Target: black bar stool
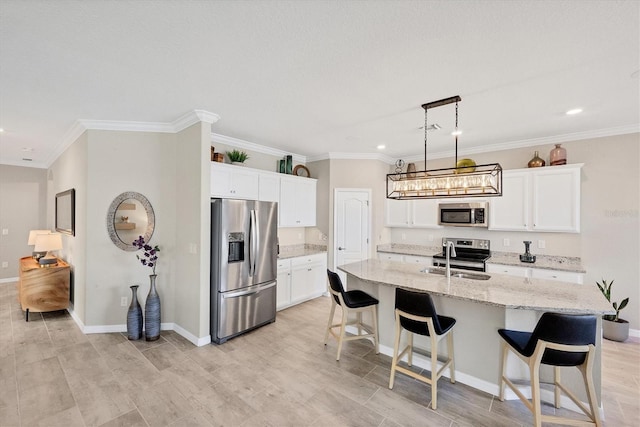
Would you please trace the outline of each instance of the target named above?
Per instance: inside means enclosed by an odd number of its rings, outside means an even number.
[[[409,291],[396,287],[395,316],[395,335],[394,352],[390,377],[389,388],[392,389],[394,384],[395,372],[398,371],[431,385],[432,395],[431,409],[437,410],[437,382],[446,368],[450,368],[450,382],[455,384],[455,372],[453,338],[452,329],[456,322],[455,318],[437,315],[431,296],[426,293]],[[398,361],[408,353],[408,365],[412,367],[413,343],[413,333],[430,337],[431,345],[431,374],[430,378],[416,373],[410,370],[398,365]],[[438,359],[438,341],[447,336],[447,358],[440,370],[437,369]],[[402,329],[406,329],[408,333],[408,344],[398,355]]]
[[[327,343],[329,334],[338,340],[337,358],[335,359],[339,361],[343,342],[353,340],[373,338],[376,354],[379,354],[379,344],[378,327],[376,307],[379,301],[365,292],[360,290],[345,291],[340,278],[337,273],[327,270],[330,286],[329,290],[332,296],[332,304],[324,341],[325,347]],[[362,312],[371,310],[373,325],[367,325],[362,322]],[[357,325],[358,334],[351,336],[345,336],[345,329],[347,325]],[[332,324],[335,312],[336,306],[340,306],[342,310],[342,318],[340,323]],[[349,314],[356,313],[356,320],[348,321]],[[333,329],[338,327],[341,329],[337,335]],[[369,333],[362,334],[363,330]]]
[[[575,424],[591,424],[601,426],[592,374],[594,360],[597,319],[595,315],[576,315],[552,313],[544,313],[538,322],[533,332],[526,332],[502,329],[498,331],[503,340],[502,373],[500,383],[500,400],[504,401],[504,385],[507,384],[533,414],[535,426],[541,426],[541,422]],[[560,407],[561,390],[590,418],[590,422],[569,418],[541,414],[541,404],[539,370],[541,364],[554,366],[554,403],[556,408]],[[510,350],[529,366],[531,381],[531,403],[506,376],[507,357]],[[576,366],[582,374],[587,392],[590,408],[586,407],[575,395],[560,383],[560,368]]]

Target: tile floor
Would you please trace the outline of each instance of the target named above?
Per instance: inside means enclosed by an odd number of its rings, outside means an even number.
[[[430,386],[401,375],[397,375],[394,390],[388,390],[390,357],[374,354],[369,342],[345,343],[340,363],[335,361],[336,344],[332,340],[325,349],[322,343],[329,307],[328,299],[320,298],[278,313],[276,322],[219,346],[209,345],[198,348],[174,332],[164,330],[158,342],[129,341],[120,333],[83,335],[66,311],[31,315],[31,322],[26,323],[16,298],[14,283],[0,284],[0,426],[275,426],[507,426],[530,425],[533,418],[519,401],[501,402],[492,396],[459,383],[454,385],[441,378],[437,412],[429,409]],[[604,401],[608,426],[640,426],[640,340],[624,343],[604,343]],[[545,404],[544,412],[553,413],[554,407]]]

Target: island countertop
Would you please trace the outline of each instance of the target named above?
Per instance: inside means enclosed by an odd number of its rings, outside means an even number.
[[[548,280],[523,278],[492,273],[490,279],[486,280],[465,279],[452,277],[448,279],[440,275],[422,273],[423,266],[398,262],[370,259],[340,266],[337,268],[366,282],[418,290],[453,298],[487,304],[505,308],[580,314],[614,314],[610,304],[596,287]]]

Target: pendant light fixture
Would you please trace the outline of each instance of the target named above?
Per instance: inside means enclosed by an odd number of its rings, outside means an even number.
[[[401,173],[388,174],[386,182],[387,198],[392,199],[464,198],[471,197],[489,197],[502,196],[502,167],[498,163],[479,165],[464,165],[458,163],[458,137],[460,133],[458,129],[458,104],[461,100],[460,96],[455,96],[421,105],[425,111],[424,138],[424,170],[410,173]],[[427,170],[427,147],[429,126],[427,119],[429,109],[446,105],[455,103],[455,130],[453,134],[455,138],[455,167],[449,168]]]

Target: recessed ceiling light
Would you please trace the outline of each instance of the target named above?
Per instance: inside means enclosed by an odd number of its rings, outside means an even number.
[[[34,149],[30,147],[23,147],[22,150],[24,152],[32,152]]]
[[[381,144],[382,145],[378,145],[377,148],[378,150],[382,150],[386,148],[386,146]]]
[[[451,131],[451,135],[456,136],[458,136],[462,134],[462,130],[457,130],[452,132]]]
[[[575,115],[581,113],[583,110],[580,108],[577,108],[569,110],[565,113],[568,115]]]
[[[4,129],[2,128],[0,128],[0,133],[4,132]]]

